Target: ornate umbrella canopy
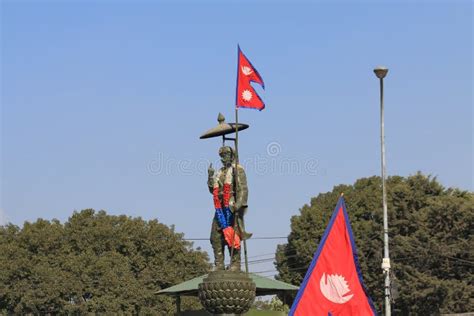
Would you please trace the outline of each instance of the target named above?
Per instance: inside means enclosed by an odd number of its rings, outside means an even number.
[[[210,129],[200,136],[200,139],[204,139],[221,136],[224,136],[228,134],[235,133],[236,125],[235,123],[227,123],[225,122],[225,118],[222,113],[219,113],[218,117],[217,121],[218,119],[219,124],[216,126]],[[238,127],[239,132],[248,128],[250,126],[247,124],[240,123],[239,122]]]

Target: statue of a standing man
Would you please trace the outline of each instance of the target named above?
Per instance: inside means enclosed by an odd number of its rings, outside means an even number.
[[[235,271],[240,271],[241,254],[240,253],[240,240],[251,238],[251,234],[245,232],[243,217],[247,210],[248,189],[245,171],[241,165],[236,165],[235,158],[235,154],[233,148],[228,146],[224,146],[219,149],[219,153],[223,166],[216,173],[211,164],[208,170],[208,187],[211,194],[213,194],[214,205],[216,210],[212,223],[210,239],[214,254],[216,270],[224,270],[224,254],[225,246],[227,246],[231,255],[231,263],[230,270]]]

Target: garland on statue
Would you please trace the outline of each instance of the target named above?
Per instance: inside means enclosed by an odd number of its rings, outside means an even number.
[[[236,249],[240,249],[240,237],[235,231],[232,225],[233,221],[233,215],[231,211],[229,206],[231,194],[231,187],[233,172],[233,168],[228,168],[225,178],[223,189],[223,206],[221,203],[219,196],[219,181],[221,170],[214,179],[213,188],[213,197],[215,209],[215,217],[223,233],[225,239],[229,247],[233,247]]]

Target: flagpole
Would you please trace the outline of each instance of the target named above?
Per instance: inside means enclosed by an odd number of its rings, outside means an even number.
[[[234,183],[235,201],[234,205],[235,205],[237,201],[238,185],[238,169],[237,167],[239,162],[238,151],[238,109],[236,104],[235,111],[235,133],[236,135],[234,141],[234,149],[235,161],[236,167],[235,165]],[[233,256],[235,248],[234,243],[236,233],[237,225],[237,221],[238,211],[239,210],[235,209],[234,216],[234,221],[233,225],[234,231],[233,241],[231,247],[230,255],[231,267],[232,265]]]
[[[235,110],[235,135],[236,133],[235,140],[235,159],[236,163],[235,172],[235,183],[236,201],[237,203],[238,185],[239,185],[238,180],[239,153],[238,152],[238,129],[239,125],[238,116],[238,108],[236,105]],[[246,239],[242,237],[244,251],[245,269],[246,273],[248,273],[248,261],[247,254]],[[239,229],[237,223],[238,218],[239,214],[239,210],[235,209],[234,220],[234,232],[236,228]],[[234,247],[232,247],[231,250],[231,258],[233,257]],[[244,229],[241,226],[240,229]],[[243,216],[242,218],[242,223],[243,221]]]
[[[390,268],[389,247],[388,224],[387,197],[386,199],[386,174],[385,151],[384,115],[384,97],[383,80],[389,70],[384,67],[378,67],[373,70],[380,82],[380,116],[381,150],[381,162],[382,184],[383,215],[384,252],[384,257],[382,263],[382,267],[385,277],[384,287],[385,299],[385,316],[391,316],[391,297],[390,289],[391,285],[390,278]]]

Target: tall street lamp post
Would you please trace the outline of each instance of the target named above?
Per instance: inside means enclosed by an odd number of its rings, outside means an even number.
[[[385,152],[384,116],[384,97],[383,80],[389,70],[384,67],[377,67],[373,70],[378,79],[379,77],[380,85],[380,120],[381,142],[381,162],[382,184],[383,215],[384,250],[384,257],[382,263],[382,268],[385,278],[385,285],[384,289],[385,297],[385,316],[391,316],[390,284],[390,267],[389,248],[388,225],[387,205],[386,190],[386,175]]]

